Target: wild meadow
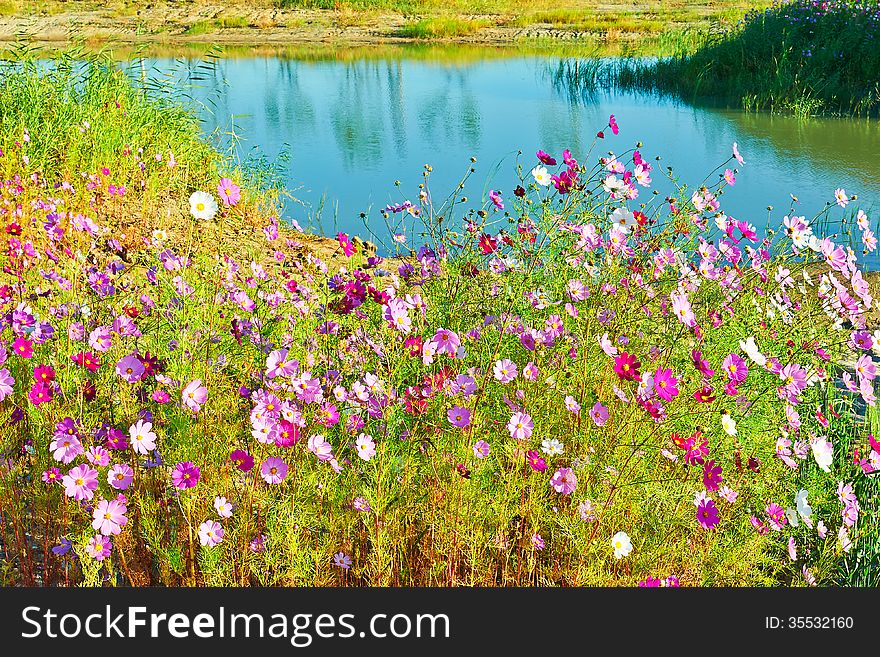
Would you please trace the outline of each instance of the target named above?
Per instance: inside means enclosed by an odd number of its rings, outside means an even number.
[[[638,128],[607,118],[584,152],[522,153],[517,164],[518,185],[469,197],[468,181],[481,174],[472,160],[457,189],[433,190],[428,164],[421,184],[368,219],[387,236],[378,249],[346,233],[319,241],[280,218],[279,197],[269,178],[223,155],[201,134],[198,121],[178,98],[160,94],[106,60],[60,60],[49,66],[13,61],[0,69],[0,217],[5,239],[0,289],[0,578],[5,586],[439,585],[682,586],[875,584],[880,541],[875,518],[880,449],[874,389],[880,334],[865,320],[874,300],[859,259],[877,247],[873,221],[845,189],[828,190],[829,204],[809,216],[776,211],[767,230],[724,213],[724,195],[745,168],[762,166],[735,144],[703,181],[680,181],[638,143]],[[667,176],[678,193],[664,197],[653,190]]]
[[[682,40],[682,46],[674,56],[653,62],[634,60],[623,65],[616,73],[617,83],[626,88],[650,89],[686,99],[720,100],[747,110],[767,110],[806,117],[821,114],[852,116],[876,116],[880,110],[880,57],[877,46],[880,35],[880,4],[875,0],[796,0],[792,2],[775,2],[770,8],[750,10],[735,26]]]

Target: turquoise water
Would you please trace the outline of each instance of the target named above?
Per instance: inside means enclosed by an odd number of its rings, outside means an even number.
[[[343,230],[387,242],[385,225],[379,210],[387,204],[417,199],[424,165],[431,165],[430,191],[435,199],[451,193],[476,156],[477,164],[464,192],[474,202],[487,197],[489,189],[500,189],[509,198],[516,183],[517,152],[526,172],[536,163],[534,152],[540,148],[559,158],[565,147],[578,159],[592,163],[610,150],[620,154],[642,141],[641,154],[654,165],[654,186],[664,196],[674,189],[663,173],[669,165],[681,182],[697,187],[730,156],[732,143],[737,141],[745,160],[734,187],[723,195],[722,211],[757,225],[778,224],[793,204],[796,214],[812,217],[823,209],[838,186],[860,197],[847,210],[880,208],[879,164],[880,126],[877,121],[833,119],[808,120],[689,105],[646,95],[601,90],[586,96],[553,81],[559,58],[517,55],[458,61],[453,58],[409,57],[405,49],[390,55],[346,61],[331,58],[318,61],[265,57],[219,59],[208,74],[200,68],[198,86],[190,92],[202,106],[205,130],[233,131],[241,137],[236,148],[243,159],[263,154],[269,162],[286,153],[285,184],[297,201],[286,201],[285,216],[327,235]],[[618,136],[607,133],[587,161],[585,156],[597,131],[605,126],[613,113],[621,128]],[[181,61],[160,58],[149,63],[160,71],[180,73]],[[839,219],[844,211],[834,207],[830,218]],[[651,192],[640,188],[643,201]]]

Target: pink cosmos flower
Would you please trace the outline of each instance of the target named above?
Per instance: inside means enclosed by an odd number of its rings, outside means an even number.
[[[504,208],[500,192],[494,190],[490,190],[489,197],[492,202],[498,210],[503,210]]]
[[[266,363],[266,377],[273,378],[280,376],[290,377],[295,375],[297,367],[296,362],[287,360],[288,354],[288,349],[284,348],[272,351],[268,357]]]
[[[269,484],[280,484],[286,478],[289,468],[285,461],[277,457],[269,457],[262,464],[260,470],[261,477]]]
[[[534,424],[531,417],[526,413],[518,412],[513,414],[507,424],[507,428],[512,438],[519,440],[527,440],[532,434],[534,428]]]
[[[436,345],[436,353],[441,354],[445,353],[451,357],[455,356],[461,344],[459,336],[455,332],[440,327],[435,334],[431,341]]]
[[[111,487],[118,490],[127,490],[132,483],[134,473],[131,467],[126,464],[114,464],[108,472],[107,479]]]
[[[558,492],[565,495],[569,495],[576,489],[577,483],[577,478],[574,472],[571,468],[559,468],[551,479],[550,483],[553,488]]]
[[[62,483],[65,487],[65,494],[69,497],[73,497],[76,501],[87,500],[91,500],[94,496],[94,492],[98,486],[98,471],[85,464],[82,464],[70,470],[62,479]]]
[[[481,459],[488,457],[490,453],[490,447],[488,443],[483,440],[478,440],[473,446],[473,452],[476,458]]]
[[[452,425],[458,428],[464,428],[470,425],[472,415],[469,409],[459,406],[454,406],[447,411],[447,419]]]
[[[4,368],[0,370],[0,401],[1,401],[12,394],[14,389],[15,380],[8,369]]]
[[[654,389],[659,397],[665,401],[670,401],[680,393],[677,387],[678,380],[673,374],[671,369],[667,368],[658,368],[654,375]]]
[[[731,169],[726,169],[723,174],[724,179],[728,185],[732,186],[735,184],[736,180],[734,173]]]
[[[332,445],[326,440],[324,436],[320,434],[317,434],[310,437],[307,444],[308,450],[317,456],[319,460],[326,461],[333,458],[333,454]]]
[[[601,427],[605,425],[609,417],[609,411],[604,405],[597,401],[590,411],[590,417],[592,418],[596,425]]]
[[[171,473],[172,484],[177,488],[183,490],[195,487],[200,479],[200,468],[189,461],[177,463]]]
[[[212,504],[220,517],[228,518],[233,515],[233,507],[224,496],[217,496]]]
[[[122,527],[127,524],[127,519],[126,515],[127,508],[125,504],[118,500],[100,500],[93,511],[93,520],[92,527],[105,536],[114,535],[118,535],[121,531]]]
[[[53,452],[53,458],[58,461],[65,464],[71,463],[77,456],[83,453],[83,446],[77,437],[72,435],[61,435],[53,438],[50,444],[50,448]]]
[[[738,147],[737,142],[733,142],[732,150],[734,158],[742,165],[744,161],[739,151]]]
[[[218,185],[217,190],[219,196],[226,206],[235,206],[241,198],[240,189],[230,178],[221,178]]]
[[[203,386],[201,379],[195,379],[186,386],[182,392],[182,397],[183,405],[194,412],[200,412],[202,405],[206,402],[208,392],[207,387]]]
[[[518,371],[516,364],[512,361],[508,359],[503,359],[496,362],[493,368],[493,374],[495,379],[502,383],[508,383],[517,377]]]
[[[53,388],[49,385],[39,382],[35,382],[29,391],[28,398],[35,407],[45,403],[51,402],[54,396]]]
[[[619,133],[619,127],[617,123],[614,115],[612,114],[609,118],[609,126],[613,134],[616,135]]]
[[[96,560],[101,561],[110,556],[112,549],[112,543],[109,537],[97,534],[90,539],[87,549],[87,553]]]
[[[536,533],[531,538],[531,543],[534,548],[539,551],[545,549],[545,541],[540,534]]]
[[[568,411],[574,414],[579,414],[581,409],[581,405],[577,402],[573,396],[567,395],[564,400],[564,405]]]
[[[224,531],[219,522],[208,520],[200,524],[198,534],[201,545],[209,548],[218,545],[222,540],[224,536]]]

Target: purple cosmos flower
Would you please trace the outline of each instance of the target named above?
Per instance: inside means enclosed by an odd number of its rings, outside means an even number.
[[[270,457],[265,460],[261,466],[260,471],[262,478],[269,484],[280,484],[286,478],[288,471],[288,465],[281,459],[277,457]]]
[[[449,422],[454,426],[458,428],[464,428],[470,425],[472,415],[470,410],[466,408],[458,406],[450,408],[447,412],[447,417]]]
[[[534,548],[539,551],[545,549],[545,541],[541,535],[536,532],[531,538],[531,543]]]
[[[144,374],[145,370],[143,363],[134,354],[130,354],[123,357],[116,365],[116,371],[119,376],[129,383],[135,383],[141,380]]]
[[[171,474],[172,484],[177,488],[183,490],[195,487],[200,478],[200,468],[196,466],[191,462],[181,462],[176,464]]]
[[[709,460],[705,462],[703,470],[703,482],[707,491],[714,491],[718,490],[719,486],[723,482],[722,469],[721,465],[716,465],[714,460]]]
[[[341,552],[338,553],[334,554],[334,565],[341,568],[346,570],[350,568],[352,564],[352,559],[348,556]]]
[[[230,461],[240,470],[244,472],[250,471],[254,465],[254,461],[253,457],[243,450],[238,449],[230,453]]]

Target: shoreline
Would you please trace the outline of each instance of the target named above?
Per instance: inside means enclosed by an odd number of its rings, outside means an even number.
[[[72,11],[61,5],[57,10],[27,15],[0,15],[0,42],[10,43],[23,40],[46,45],[75,42],[96,46],[110,42],[184,46],[208,42],[226,46],[268,46],[336,44],[354,45],[427,44],[439,43],[508,46],[531,41],[545,41],[559,44],[574,43],[637,45],[642,41],[679,29],[708,26],[719,15],[711,9],[694,9],[687,17],[671,18],[662,22],[646,20],[651,12],[637,13],[635,24],[618,24],[614,22],[633,9],[631,5],[601,5],[584,13],[581,22],[554,21],[552,17],[537,16],[526,20],[514,14],[427,13],[412,15],[386,10],[357,11],[349,8],[335,10],[262,8],[243,5],[226,8],[219,6],[181,6],[157,3],[144,8],[109,9],[104,7],[82,8]],[[450,21],[454,25],[436,34],[414,34],[413,25],[435,21]],[[602,19],[591,24],[587,19]]]

